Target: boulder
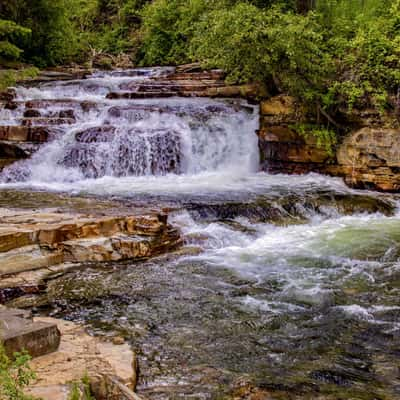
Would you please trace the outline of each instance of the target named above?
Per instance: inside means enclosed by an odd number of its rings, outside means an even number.
[[[9,357],[12,357],[15,352],[27,351],[33,357],[38,357],[56,351],[60,343],[60,333],[56,324],[45,322],[34,322],[29,319],[23,318],[22,315],[16,315],[2,308],[0,311],[0,339]]]

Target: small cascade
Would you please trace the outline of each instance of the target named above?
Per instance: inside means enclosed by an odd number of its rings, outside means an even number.
[[[169,174],[191,175],[206,172],[225,172],[231,170],[239,170],[243,173],[253,172],[257,167],[257,139],[255,133],[258,123],[258,108],[239,100],[217,100],[193,98],[108,99],[107,94],[128,87],[134,92],[141,85],[160,87],[150,79],[169,73],[169,69],[141,69],[132,71],[99,73],[87,79],[46,83],[34,88],[16,88],[16,110],[12,111],[13,123],[47,132],[49,139],[32,158],[14,164],[3,171],[0,176],[1,182],[70,182],[105,177],[163,176]],[[3,110],[4,118],[12,112]]]

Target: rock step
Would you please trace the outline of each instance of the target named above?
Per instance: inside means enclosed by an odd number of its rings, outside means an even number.
[[[196,82],[188,81],[154,81],[156,82],[144,83],[139,84],[136,82],[130,82],[126,84],[122,84],[120,87],[121,90],[128,91],[146,92],[157,91],[165,91],[188,92],[206,90],[211,87],[221,87],[226,85],[222,82],[218,81],[194,81]]]
[[[9,165],[19,160],[25,159],[29,157],[32,153],[36,151],[41,144],[37,144],[28,142],[14,142],[4,141],[0,140],[0,170]]]
[[[34,214],[27,212],[16,213],[6,209],[0,209],[0,252],[4,252],[24,246],[35,245],[50,246],[68,240],[104,236],[111,236],[117,233],[123,233],[133,235],[137,235],[152,236],[161,233],[166,227],[166,215],[124,216],[112,216],[94,217],[83,215],[48,213],[40,213]]]
[[[31,246],[26,246],[6,252],[0,253],[0,276],[4,275],[17,274],[23,272],[37,270],[64,263],[99,262],[104,262],[119,261],[131,259],[145,259],[162,253],[177,246],[180,238],[178,231],[170,228],[163,234],[153,237],[137,235],[130,235],[120,234],[109,237],[100,236],[100,237],[76,239],[61,242],[51,248],[47,248],[39,245]],[[21,293],[21,295],[34,292],[28,290],[26,293]],[[0,291],[6,296],[6,290]]]
[[[10,88],[5,91],[1,92],[0,93],[0,102],[4,102],[8,103],[13,101],[14,100],[16,96],[16,92],[14,89]]]
[[[4,346],[7,356],[12,357],[15,352],[20,352],[25,350],[33,357],[39,357],[56,351],[59,347],[61,335],[56,324],[45,322],[34,322],[31,320],[17,315],[3,308],[0,308],[0,339]]]
[[[79,80],[87,78],[88,76],[92,74],[92,70],[80,70],[68,72],[59,71],[51,70],[45,70],[40,72],[40,74],[33,78],[29,78],[21,82],[29,86],[45,83],[57,81],[64,81],[75,80],[79,79]]]
[[[181,243],[179,231],[168,225],[166,215],[158,214],[119,216],[103,216],[97,217],[79,214],[37,213],[21,212],[17,213],[1,208],[0,215],[0,277],[2,276],[40,269],[63,263],[116,261],[128,259],[141,259],[160,254],[176,247]]]
[[[79,108],[86,112],[97,108],[99,104],[95,102],[91,101],[80,101],[73,99],[40,99],[36,100],[32,100],[19,102],[15,102],[19,105],[21,105],[28,109],[46,109],[54,107],[55,108],[63,108],[74,109]]]
[[[17,126],[12,125],[10,126],[0,126],[0,140],[5,140],[15,142],[26,142],[43,143],[47,141],[50,133],[47,127],[39,126],[33,126],[35,127],[27,126]]]
[[[22,126],[42,126],[63,125],[70,125],[75,123],[77,121],[73,118],[51,117],[25,117],[27,118],[22,118],[18,119]]]
[[[176,92],[168,91],[149,91],[147,92],[111,92],[106,95],[107,100],[108,99],[135,99],[156,98],[166,98],[176,96],[179,94]]]
[[[222,80],[225,78],[225,73],[220,70],[210,70],[212,71],[194,72],[178,72],[162,77],[163,79],[168,80],[190,80],[195,81],[200,80],[215,80],[213,81]],[[157,77],[152,79],[157,80]]]

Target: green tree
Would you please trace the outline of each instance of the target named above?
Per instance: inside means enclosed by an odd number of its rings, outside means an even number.
[[[9,59],[18,59],[23,51],[13,43],[20,38],[26,38],[30,35],[31,31],[30,30],[19,25],[12,21],[0,19],[0,58]]]
[[[71,7],[71,0],[15,0],[15,2],[8,2],[0,7],[0,18],[6,19],[10,19],[17,24],[30,29],[31,35],[23,35],[16,38],[13,44],[24,51],[24,60],[28,61],[40,66],[53,65],[68,61],[76,51],[76,34],[71,23],[70,17]]]

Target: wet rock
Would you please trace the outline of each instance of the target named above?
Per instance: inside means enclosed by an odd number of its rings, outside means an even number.
[[[0,140],[6,140],[16,142],[30,142],[43,143],[47,141],[49,137],[50,132],[46,127],[38,126],[33,127],[23,126],[0,126]]]
[[[8,102],[12,102],[15,99],[16,95],[16,93],[14,89],[7,89],[6,91],[0,92],[0,101],[10,103]]]
[[[69,109],[65,110],[62,110],[58,112],[58,117],[61,118],[68,118],[74,120],[75,120],[75,114],[73,109]]]
[[[24,112],[23,116],[26,118],[37,118],[41,117],[41,114],[39,110],[33,109],[26,109]]]
[[[25,158],[29,155],[24,151],[24,149],[17,144],[8,142],[4,142],[0,141],[0,158],[5,159],[9,158],[12,159],[20,159]]]
[[[371,195],[344,193],[321,192],[316,196],[311,194],[289,195],[278,199],[273,196],[259,196],[251,201],[235,202],[215,202],[211,204],[203,203],[186,203],[185,207],[195,220],[208,221],[216,221],[232,226],[230,228],[251,234],[255,232],[245,227],[234,221],[235,218],[244,217],[253,222],[267,222],[282,225],[306,222],[316,214],[329,216],[333,212],[348,215],[356,213],[374,213],[379,212],[388,216],[393,215],[397,205],[388,198]],[[200,242],[207,239],[193,235],[185,238],[190,242]]]
[[[55,117],[51,118],[47,117],[35,117],[33,118],[24,118],[20,119],[20,122],[22,126],[35,126],[39,125],[41,126],[62,125],[69,125],[75,123],[75,119],[73,118],[67,118]]]
[[[113,137],[112,135],[115,131],[115,127],[109,126],[102,126],[98,127],[93,127],[77,133],[75,137],[78,142],[86,143],[90,143],[107,142],[111,141]]]
[[[14,101],[10,101],[8,102],[4,105],[4,108],[7,110],[14,110],[18,109],[18,103]]]
[[[90,101],[79,101],[72,99],[38,99],[36,100],[31,100],[23,102],[22,101],[22,105],[30,109],[46,109],[54,107],[63,108],[77,108],[81,109],[86,112],[97,108],[98,103]]]
[[[148,91],[144,92],[111,92],[107,94],[106,98],[109,99],[134,99],[155,98],[163,98],[172,97],[177,95],[177,92],[155,91]]]

